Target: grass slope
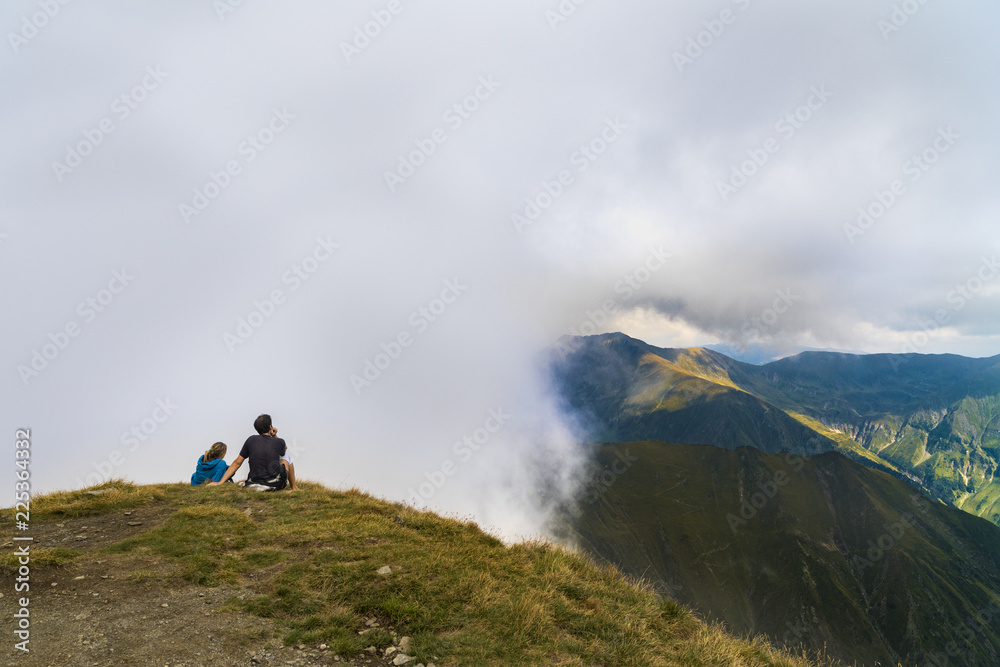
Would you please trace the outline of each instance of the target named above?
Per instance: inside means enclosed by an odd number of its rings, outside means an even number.
[[[865,665],[928,664],[1000,665],[1000,529],[986,521],[929,500],[893,476],[858,464],[834,452],[803,458],[789,454],[770,455],[748,447],[735,450],[654,442],[600,445],[596,457],[604,474],[594,474],[595,488],[578,513],[566,516],[566,528],[590,554],[616,564],[625,572],[648,579],[686,605],[742,634],[765,634],[780,643],[828,650],[833,657]]]
[[[37,496],[32,503],[32,526],[52,527],[85,516],[88,524],[135,509],[160,518],[96,545],[56,548],[38,540],[32,548],[32,576],[39,581],[47,570],[80,565],[84,561],[125,563],[129,558],[166,565],[175,580],[207,589],[223,585],[253,592],[229,601],[230,610],[252,613],[278,622],[285,644],[326,642],[332,652],[351,656],[370,646],[388,647],[392,636],[380,629],[360,636],[368,616],[411,637],[416,661],[448,665],[746,666],[807,667],[809,661],[777,652],[761,641],[740,640],[704,623],[684,608],[610,567],[596,567],[590,560],[545,543],[523,543],[507,546],[470,522],[451,519],[374,498],[356,490],[337,491],[306,482],[297,493],[256,494],[232,486],[196,489],[184,484],[137,486],[117,480],[91,489]],[[0,554],[0,577],[8,591],[18,564],[10,552]],[[114,572],[119,580],[136,580],[148,575],[143,572]],[[377,571],[388,564],[392,573],[384,576]]]

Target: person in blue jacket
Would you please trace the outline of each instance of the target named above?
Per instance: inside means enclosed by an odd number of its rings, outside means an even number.
[[[221,442],[216,442],[204,454],[200,456],[197,465],[196,470],[191,477],[191,485],[196,486],[208,481],[219,481],[225,473],[228,467],[224,459],[227,451],[227,446]]]

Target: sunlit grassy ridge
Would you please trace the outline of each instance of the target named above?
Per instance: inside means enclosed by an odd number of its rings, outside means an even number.
[[[413,637],[413,651],[419,661],[448,665],[726,665],[805,667],[807,660],[779,654],[765,644],[731,637],[715,627],[708,627],[682,607],[612,569],[597,567],[585,558],[543,542],[506,545],[468,521],[454,520],[374,498],[356,490],[338,491],[307,482],[298,493],[255,494],[234,487],[194,488],[183,484],[138,486],[117,480],[96,488],[111,490],[103,496],[74,491],[38,496],[32,504],[33,520],[40,523],[121,511],[140,506],[164,508],[165,522],[99,550],[50,552],[50,560],[32,560],[37,567],[117,554],[139,554],[162,559],[179,577],[206,588],[222,584],[246,586],[254,592],[230,604],[279,623],[286,643],[325,641],[335,652],[351,655],[370,645],[388,646],[392,637],[381,629],[359,637],[366,616]],[[8,572],[14,565],[5,553],[0,565]],[[377,573],[388,564],[392,574]]]
[[[688,407],[692,402],[737,389],[707,379],[701,375],[692,373],[656,355],[648,354],[642,357],[636,382],[624,405],[626,409],[637,414],[647,414],[658,410],[675,411]]]

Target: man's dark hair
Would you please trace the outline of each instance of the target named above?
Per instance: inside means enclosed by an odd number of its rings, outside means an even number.
[[[266,434],[271,430],[272,424],[270,415],[266,414],[262,414],[255,419],[254,423],[254,427],[257,432],[262,435]]]

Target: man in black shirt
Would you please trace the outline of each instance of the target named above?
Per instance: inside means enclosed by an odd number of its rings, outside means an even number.
[[[257,433],[246,440],[238,456],[230,466],[219,482],[210,483],[209,486],[225,483],[235,474],[245,460],[249,459],[249,473],[246,486],[266,490],[282,490],[290,479],[290,490],[296,490],[294,478],[289,476],[288,463],[282,459],[287,449],[284,440],[276,437],[277,429],[273,427],[270,415],[262,414],[254,422],[254,427]]]

